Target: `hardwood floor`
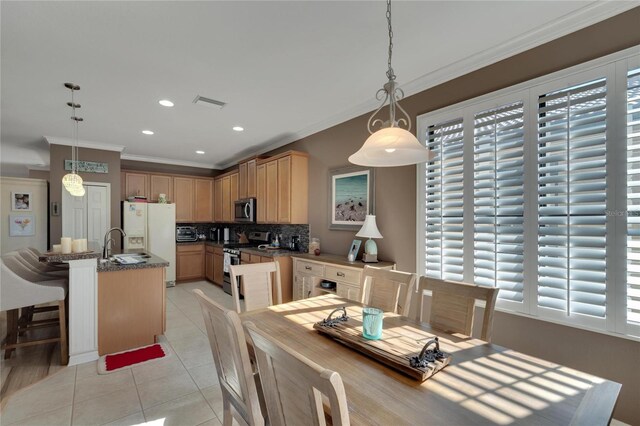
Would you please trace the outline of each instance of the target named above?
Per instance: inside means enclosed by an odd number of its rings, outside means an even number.
[[[51,374],[56,372],[63,368],[60,364],[60,350],[59,343],[50,343],[15,349],[10,359],[4,359],[4,351],[0,352],[0,403],[4,404],[6,397],[23,388],[39,381]],[[25,339],[56,337],[59,333],[57,327],[49,327],[28,332],[20,338]],[[4,337],[6,333],[6,312],[0,312],[0,336]],[[56,313],[42,313],[36,318],[41,319],[57,316]]]

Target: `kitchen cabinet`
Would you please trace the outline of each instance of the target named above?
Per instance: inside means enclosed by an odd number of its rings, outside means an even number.
[[[241,199],[247,198],[248,184],[248,166],[247,162],[239,163],[238,176],[238,197]]]
[[[173,179],[175,195],[174,197],[176,206],[176,222],[194,222],[194,179],[182,177],[174,177]]]
[[[318,256],[303,254],[295,254],[293,258],[293,300],[298,300],[326,293],[333,293],[350,300],[359,301],[362,272],[366,264],[360,261],[348,262],[345,256],[326,254]],[[336,282],[336,290],[323,289],[319,284],[324,280]],[[395,269],[395,264],[391,262],[380,261],[374,266],[384,269]]]
[[[258,223],[266,223],[266,164],[261,164],[256,166],[256,196],[257,200],[256,213],[256,219]]]
[[[213,254],[213,282],[221,286],[223,285],[224,277],[224,259],[223,252],[222,248],[215,247]]]
[[[149,175],[145,173],[125,172],[120,177],[124,179],[124,193],[121,197],[125,200],[132,196],[136,196],[149,197]]]
[[[176,262],[177,266],[176,277],[176,281],[180,281],[200,279],[205,276],[205,254],[204,243],[194,244],[178,245],[176,251]]]
[[[205,278],[210,281],[214,282],[214,258],[213,247],[205,245]]]
[[[230,196],[231,204],[230,202],[231,217],[231,221],[234,221],[235,212],[234,214],[235,208],[234,204],[239,198],[239,173],[235,173],[230,176]]]
[[[257,197],[256,186],[256,176],[257,160],[253,159],[247,162],[247,191],[246,196],[249,198],[253,198]]]
[[[194,179],[194,186],[194,222],[213,222],[213,181],[209,179]]]
[[[276,223],[287,224],[308,223],[308,154],[295,151],[289,151],[270,158],[257,161],[257,184],[258,214],[257,219],[259,223]],[[264,212],[261,216],[261,204],[264,204]],[[264,166],[265,170],[260,169]]]
[[[221,222],[224,220],[223,215],[223,190],[222,179],[216,179],[214,182],[214,207],[213,205],[214,211],[214,222]]]
[[[172,176],[166,175],[155,175],[151,174],[149,177],[150,187],[149,196],[149,200],[157,203],[160,194],[166,194],[167,200],[169,202],[174,202],[173,193],[173,180]]]
[[[232,222],[231,211],[231,180],[230,176],[225,176],[222,180],[222,216],[224,222]]]

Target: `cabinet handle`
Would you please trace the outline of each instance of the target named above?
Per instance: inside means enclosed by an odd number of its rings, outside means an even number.
[[[342,272],[337,272],[336,275],[340,277],[345,277],[345,274]]]
[[[312,270],[312,267],[308,266],[305,266],[305,269],[308,270]]]

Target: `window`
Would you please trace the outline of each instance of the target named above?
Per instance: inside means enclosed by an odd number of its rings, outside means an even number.
[[[497,308],[569,325],[620,335],[640,337],[640,57],[636,48],[417,117],[419,135],[436,155],[433,161],[419,166],[419,226],[424,232],[418,240],[419,259],[424,268],[418,273],[438,278],[464,281],[499,288]]]

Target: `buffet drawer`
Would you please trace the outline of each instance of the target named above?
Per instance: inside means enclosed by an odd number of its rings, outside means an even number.
[[[350,269],[331,266],[326,266],[324,277],[332,281],[339,281],[346,282],[354,284],[359,284],[361,275],[361,271],[357,270]]]
[[[313,262],[297,261],[296,264],[296,271],[299,272],[319,276],[324,276],[324,266]]]

